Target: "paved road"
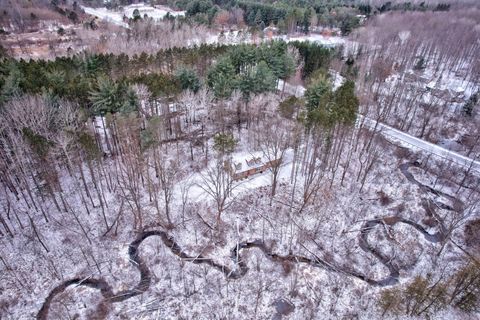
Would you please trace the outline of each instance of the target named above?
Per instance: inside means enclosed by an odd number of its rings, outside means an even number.
[[[375,120],[359,115],[357,121],[363,121],[365,126],[373,130],[376,126],[377,131],[386,137],[392,140],[396,140],[408,145],[413,146],[426,152],[451,161],[467,169],[470,168],[480,174],[480,161],[469,158],[458,153],[444,148],[440,146],[413,136],[394,128],[379,122],[378,124]]]
[[[469,158],[458,153],[444,148],[440,146],[416,137],[379,122],[376,126],[377,121],[359,114],[358,115],[358,121],[364,121],[364,125],[371,129],[376,128],[377,132],[394,141],[399,141],[404,144],[420,149],[426,152],[451,161],[467,169],[471,167],[471,170],[480,174],[480,161]],[[295,86],[287,83],[285,86],[285,92],[299,97],[303,96],[306,90],[303,86]],[[283,82],[280,82],[278,86],[279,91],[283,89]]]

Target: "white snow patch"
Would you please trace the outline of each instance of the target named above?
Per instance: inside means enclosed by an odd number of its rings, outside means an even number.
[[[124,15],[128,18],[133,18],[133,14],[135,10],[139,11],[141,17],[143,18],[145,14],[150,18],[154,20],[160,20],[164,18],[168,13],[173,16],[184,16],[186,11],[175,11],[163,6],[159,7],[154,7],[147,5],[143,3],[134,4],[124,7],[123,10],[115,11],[108,9],[104,7],[100,8],[94,8],[83,6],[81,7],[86,13],[120,26],[128,27],[128,25],[123,19]]]

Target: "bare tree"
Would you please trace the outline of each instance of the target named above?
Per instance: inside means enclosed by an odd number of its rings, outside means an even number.
[[[169,224],[172,225],[172,221],[170,213],[170,205],[173,195],[174,188],[179,174],[180,168],[178,157],[174,159],[169,159],[164,156],[154,159],[157,163],[158,173],[158,178],[160,183],[160,187],[163,193],[165,208],[165,214],[167,218]]]
[[[217,213],[217,227],[221,218],[221,214],[233,203],[233,197],[232,193],[238,184],[233,178],[225,164],[220,157],[218,158],[213,165],[208,167],[205,171],[200,173],[202,182],[197,185],[208,195],[213,199],[216,205]]]
[[[284,161],[285,152],[286,152],[290,145],[290,133],[292,129],[284,119],[277,119],[272,122],[266,123],[262,123],[262,125],[255,127],[258,132],[260,148],[266,161],[268,164],[268,168],[271,174],[271,199],[275,196],[280,169]]]

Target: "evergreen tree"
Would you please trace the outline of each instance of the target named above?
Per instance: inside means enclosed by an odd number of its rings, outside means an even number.
[[[117,83],[106,77],[102,76],[97,79],[96,86],[90,93],[90,100],[92,104],[94,114],[102,114],[120,112],[125,113],[129,113],[137,110],[138,104],[137,98],[133,90],[125,83]]]
[[[340,123],[345,124],[351,125],[355,123],[356,117],[356,112],[358,111],[359,101],[355,94],[355,85],[353,81],[348,80],[343,84],[336,90],[334,95],[335,109],[335,117]]]
[[[342,35],[348,35],[354,28],[358,27],[359,23],[359,18],[354,15],[350,14],[346,14],[339,17],[340,21],[340,29],[342,33]]]
[[[251,94],[257,94],[265,92],[274,90],[277,79],[274,74],[265,61],[260,61],[257,66],[242,74],[239,83],[239,87],[243,94],[245,100],[248,101]]]
[[[250,45],[245,44],[241,44],[231,49],[228,53],[230,60],[235,68],[236,73],[244,72],[248,66],[253,64],[257,60],[256,53],[256,48]]]
[[[134,90],[130,87],[122,83],[120,87],[122,97],[124,101],[123,102],[118,110],[119,112],[124,113],[131,113],[137,111],[139,104],[138,98]]]
[[[287,29],[287,27],[286,23],[284,19],[280,19],[279,21],[278,19],[277,27],[279,31],[279,32],[284,33],[286,33]]]
[[[46,76],[48,83],[48,91],[54,96],[58,97],[62,97],[66,95],[66,91],[67,87],[66,88],[65,84],[67,81],[66,75],[64,71],[62,70],[54,70],[52,71],[47,73]]]
[[[309,31],[310,23],[312,14],[310,10],[308,9],[304,11],[302,22],[302,28],[304,33],[307,34]]]
[[[228,57],[224,57],[208,72],[207,79],[208,86],[212,89],[214,93],[217,98],[226,98],[230,96],[236,84],[236,76],[235,69],[231,61]]]
[[[118,92],[118,88],[116,84],[108,78],[104,77],[99,77],[96,82],[96,88],[90,92],[90,100],[92,104],[94,114],[105,114],[111,112],[118,109],[121,104],[121,101],[119,101]]]
[[[261,37],[263,40],[264,35],[263,32],[266,27],[264,21],[261,21],[259,25],[259,29],[261,33]]]
[[[263,20],[262,13],[260,9],[258,9],[255,15],[254,21],[254,25],[259,26],[260,24]]]
[[[295,72],[295,62],[293,58],[287,53],[286,52],[280,55],[277,55],[272,59],[270,64],[269,64],[276,77],[280,79],[285,80]]]
[[[7,66],[6,71],[8,74],[4,79],[0,92],[0,104],[4,103],[13,97],[21,93],[20,83],[22,82],[23,76],[17,66],[13,63]]]
[[[335,122],[333,114],[334,111],[331,86],[328,80],[325,76],[321,76],[313,82],[313,84],[307,88],[305,94],[307,113],[307,124],[310,126],[315,126],[317,125],[329,128],[333,126]]]
[[[254,69],[253,86],[253,93],[261,93],[274,90],[277,79],[272,71],[268,66],[266,62],[260,61]]]
[[[133,12],[133,21],[135,21],[135,22],[142,19],[141,15],[138,9],[135,9]]]
[[[306,105],[308,111],[312,111],[320,107],[320,103],[322,102],[325,95],[331,91],[330,84],[328,80],[325,76],[321,76],[316,79],[313,82],[307,89],[305,93]]]
[[[251,26],[255,24],[256,16],[256,12],[253,10],[251,10],[247,16],[246,20],[247,24]]]
[[[222,155],[227,154],[229,154],[233,152],[237,143],[237,142],[231,133],[219,133],[214,136],[214,149]]]
[[[478,104],[479,100],[479,92],[476,93],[470,96],[469,100],[466,102],[463,108],[463,110],[464,114],[470,117],[473,115],[474,109],[477,104]]]
[[[305,96],[306,97],[307,117],[310,125],[318,125],[329,128],[339,123],[347,125],[351,125],[355,122],[359,104],[358,98],[354,95],[354,82],[349,80],[347,81],[334,92],[332,92],[329,80],[325,76],[320,76],[307,90]]]
[[[186,68],[181,68],[179,69],[178,69],[175,75],[176,78],[179,82],[182,89],[183,90],[190,90],[196,93],[199,90],[200,86],[200,81],[197,75],[194,70]]]

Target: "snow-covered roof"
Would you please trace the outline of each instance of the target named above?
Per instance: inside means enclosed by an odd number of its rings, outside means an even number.
[[[231,159],[231,163],[232,167],[236,173],[243,172],[247,170],[260,167],[268,163],[268,160],[261,151],[255,151],[253,152],[239,152],[232,154]]]

